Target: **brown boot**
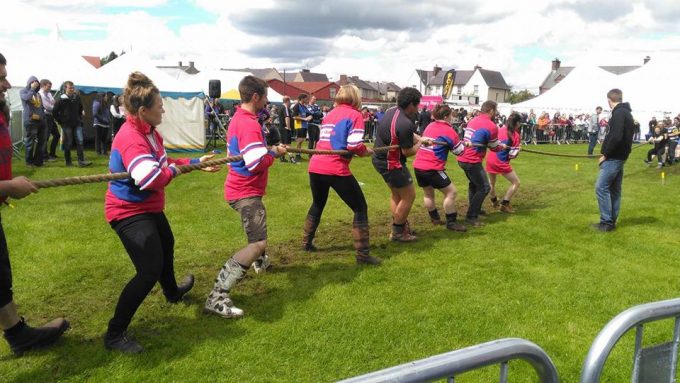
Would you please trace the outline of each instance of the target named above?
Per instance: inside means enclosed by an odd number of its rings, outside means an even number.
[[[494,208],[499,208],[501,206],[499,202],[497,197],[491,197],[490,200]]]
[[[393,224],[392,227],[392,231],[390,235],[390,241],[397,242],[413,242],[417,240],[417,237],[410,232],[408,228],[408,224],[407,223],[400,227]]]
[[[314,236],[320,222],[320,217],[316,217],[309,215],[307,215],[304,226],[304,230],[302,244],[302,251],[312,252],[317,250],[313,243]]]
[[[382,261],[375,257],[369,255],[369,229],[368,222],[354,222],[352,234],[354,241],[354,246],[356,250],[356,260],[357,264],[381,265]]]
[[[502,204],[500,208],[501,213],[502,212],[511,214],[515,212],[515,211],[510,203],[509,202],[506,204]]]

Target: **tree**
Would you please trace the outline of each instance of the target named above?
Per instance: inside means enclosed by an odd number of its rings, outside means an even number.
[[[104,66],[106,64],[125,54],[125,51],[121,51],[121,53],[119,54],[117,54],[113,51],[111,51],[110,54],[100,59],[101,65],[102,66]]]
[[[508,100],[511,104],[514,104],[522,102],[533,98],[537,96],[536,95],[526,89],[518,91],[511,91]]]

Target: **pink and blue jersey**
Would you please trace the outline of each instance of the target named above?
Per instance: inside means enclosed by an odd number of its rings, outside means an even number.
[[[500,128],[498,136],[501,143],[507,144],[508,150],[499,151],[490,155],[487,159],[486,168],[489,173],[500,174],[504,174],[512,172],[512,168],[510,165],[510,161],[518,156],[520,151],[521,145],[520,134],[516,131],[513,132],[512,137],[508,137],[508,131],[506,126]]]
[[[435,144],[431,146],[421,146],[416,154],[413,165],[414,169],[425,171],[435,170],[444,172],[448,156],[449,151],[458,156],[464,152],[465,147],[455,131],[448,122],[437,120],[428,125],[423,132],[423,138],[441,142],[446,142],[446,145]]]
[[[105,215],[108,222],[116,221],[136,215],[146,213],[161,213],[164,209],[164,188],[179,173],[175,166],[199,162],[199,159],[172,159],[168,158],[163,145],[163,139],[156,129],[147,123],[133,116],[129,116],[113,140],[109,164],[110,173],[127,172],[131,175],[129,179],[110,181],[105,199]]]
[[[348,105],[342,104],[336,107],[323,119],[320,131],[320,136],[316,148],[318,150],[346,150],[358,154],[362,154],[367,150],[363,142],[364,128],[364,124],[362,116],[360,112]],[[352,157],[336,155],[314,155],[310,160],[308,171],[312,173],[328,175],[347,176],[352,175],[349,166]]]
[[[229,156],[242,156],[242,160],[229,163],[229,169],[224,186],[225,192],[225,200],[234,201],[239,199],[264,195],[268,177],[268,169],[274,162],[274,152],[267,150],[263,128],[259,123],[256,115],[242,108],[238,108],[230,123],[227,135],[227,150]]]
[[[474,145],[483,145],[481,146],[466,146],[463,154],[457,158],[459,162],[470,163],[481,163],[484,159],[487,147],[493,151],[499,151],[498,129],[496,125],[487,114],[480,114],[468,123],[464,135],[464,142],[469,142]]]

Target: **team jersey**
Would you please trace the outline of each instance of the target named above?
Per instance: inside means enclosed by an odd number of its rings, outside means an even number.
[[[298,103],[294,105],[293,110],[293,117],[300,117],[304,119],[302,120],[294,119],[294,129],[308,129],[308,121],[304,120],[310,113],[310,112],[306,105],[304,105],[298,102]]]
[[[428,125],[423,132],[423,138],[441,142],[446,142],[446,145],[434,144],[431,146],[421,146],[417,152],[413,164],[414,169],[423,170],[434,170],[441,171],[445,170],[447,160],[449,151],[457,155],[463,154],[464,148],[463,142],[459,138],[457,134],[450,124],[441,120],[436,120]]]
[[[274,152],[267,149],[264,134],[264,129],[259,123],[256,115],[242,108],[238,108],[230,123],[227,135],[227,151],[229,156],[240,156],[244,157],[239,161],[229,163],[229,169],[224,186],[226,201],[233,201],[244,198],[264,195],[268,177],[268,169],[274,162]]]
[[[342,104],[335,108],[323,119],[320,131],[319,140],[316,147],[317,150],[346,150],[358,154],[362,154],[367,150],[363,142],[364,128],[364,123],[360,112],[348,105]],[[352,174],[349,168],[351,157],[336,155],[314,155],[310,160],[308,172],[327,175],[348,176]]]
[[[147,123],[129,114],[126,120],[113,140],[109,164],[110,173],[128,172],[131,178],[109,182],[105,200],[105,215],[108,222],[116,221],[139,214],[148,213],[158,213],[164,211],[164,187],[180,173],[175,166],[199,162],[199,159],[174,159],[168,158],[163,145],[163,139],[156,129]]]
[[[377,148],[388,146],[398,145],[399,147],[385,152],[383,151],[375,153],[372,160],[375,166],[380,169],[387,170],[400,169],[406,162],[406,156],[402,153],[401,149],[408,149],[414,146],[414,140],[415,124],[404,112],[401,108],[393,107],[386,112],[382,120],[378,125],[376,133],[376,139],[374,147]]]
[[[518,156],[521,148],[521,143],[519,131],[514,131],[511,138],[508,135],[508,130],[506,126],[499,129],[498,137],[500,142],[507,145],[507,150],[502,150],[491,154],[487,157],[486,166],[487,171],[491,173],[499,174],[499,173],[503,174],[511,172],[512,168],[510,165],[510,161]]]
[[[487,114],[481,114],[469,121],[465,129],[464,136],[464,142],[470,142],[473,146],[466,146],[463,154],[457,158],[459,162],[470,163],[481,163],[484,159],[487,147],[493,151],[498,151],[498,129],[496,125]],[[473,145],[483,145],[482,147]]]
[[[12,168],[11,163],[13,151],[12,150],[12,143],[11,136],[7,119],[2,110],[0,110],[0,180],[12,180]],[[0,204],[8,198],[5,196],[0,196]]]

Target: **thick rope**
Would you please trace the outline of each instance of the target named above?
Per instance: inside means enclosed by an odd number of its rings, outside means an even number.
[[[542,155],[559,157],[580,158],[600,158],[602,155],[582,155],[570,154],[554,153],[534,150],[523,147],[520,151],[524,152]],[[647,143],[642,143],[631,147],[631,151],[645,145]]]
[[[36,187],[41,189],[45,188],[103,182],[125,179],[130,179],[129,173],[125,172],[103,174],[71,177],[49,180],[31,181]],[[214,160],[210,160],[195,164],[184,165],[176,166],[182,173],[186,173],[208,167],[217,166],[232,162],[236,162],[242,160],[242,156],[232,156]],[[354,153],[347,150],[313,150],[307,149],[287,148],[287,152],[307,154],[332,155],[349,155]],[[387,151],[398,148],[398,145],[394,145],[373,149],[377,152]]]

